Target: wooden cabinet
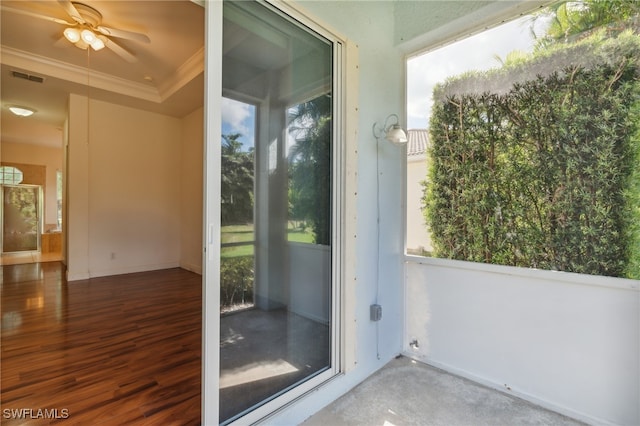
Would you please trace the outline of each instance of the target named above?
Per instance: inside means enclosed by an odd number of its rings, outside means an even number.
[[[58,232],[52,233],[46,233],[42,234],[41,238],[41,253],[57,253],[61,252],[62,248],[62,233]]]

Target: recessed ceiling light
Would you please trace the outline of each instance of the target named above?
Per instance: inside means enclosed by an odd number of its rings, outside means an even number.
[[[27,117],[32,115],[33,113],[34,115],[35,110],[29,108],[17,106],[12,106],[8,109],[14,114],[23,117]]]

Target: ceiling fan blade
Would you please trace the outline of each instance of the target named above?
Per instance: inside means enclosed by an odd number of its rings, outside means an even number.
[[[60,24],[73,26],[78,24],[75,22],[69,22],[65,20],[45,15],[40,14],[33,12],[21,9],[17,9],[9,6],[2,5],[1,9],[3,12],[7,12],[14,13],[36,18],[45,20],[53,22]]]
[[[102,26],[97,26],[96,30],[107,36],[109,36],[126,39],[132,40],[144,43],[150,43],[150,39],[146,34],[130,31]]]
[[[84,24],[86,23],[84,19],[80,14],[73,4],[70,0],[58,0],[58,2],[64,9],[69,16],[75,21],[79,23]]]
[[[106,47],[113,51],[116,54],[129,63],[133,63],[137,62],[137,58],[132,54],[119,45],[115,42],[111,40],[104,36],[103,41]]]

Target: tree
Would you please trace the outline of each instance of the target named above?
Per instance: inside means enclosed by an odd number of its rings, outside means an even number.
[[[330,244],[331,225],[330,227],[331,209],[330,191],[331,185],[331,98],[325,95],[297,105],[289,110],[290,132],[297,142],[289,151],[289,193],[290,211],[295,219],[307,221],[314,232],[316,244]]]
[[[238,140],[242,135],[238,133],[222,135],[222,148],[221,169],[222,173],[221,192],[222,203],[221,210],[221,219],[222,225],[238,224],[252,222],[253,218],[253,207],[254,199],[253,195],[254,177],[254,153],[252,148],[248,151],[242,151],[242,143]]]
[[[557,43],[570,43],[587,37],[598,31],[604,31],[606,37],[613,37],[626,30],[631,30],[637,35],[640,31],[640,3],[636,0],[585,0],[580,2],[574,1],[563,1],[552,6],[544,13],[552,15],[552,22],[545,36],[539,40],[538,48],[546,48],[550,45]]]

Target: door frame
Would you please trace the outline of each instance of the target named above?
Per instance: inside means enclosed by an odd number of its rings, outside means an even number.
[[[331,368],[321,373],[239,418],[234,424],[249,424],[265,419],[299,398],[347,370],[353,355],[343,353],[345,334],[352,334],[355,330],[345,330],[343,319],[345,313],[343,284],[353,273],[346,260],[353,249],[354,241],[346,238],[347,227],[352,228],[355,220],[347,218],[346,210],[355,203],[354,197],[347,198],[345,194],[355,185],[354,175],[347,173],[347,157],[352,160],[355,154],[349,154],[346,150],[346,119],[347,43],[346,39],[308,17],[293,5],[277,0],[259,1],[265,8],[316,32],[332,43],[333,51],[333,121],[332,168],[332,258]],[[205,2],[205,67],[204,146],[203,281],[202,382],[202,423],[210,425],[219,423],[220,325],[220,253],[221,151],[220,136],[222,132],[221,114],[222,86],[222,46],[223,2]]]

